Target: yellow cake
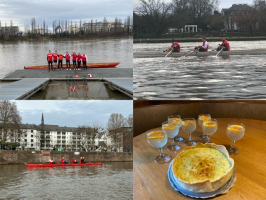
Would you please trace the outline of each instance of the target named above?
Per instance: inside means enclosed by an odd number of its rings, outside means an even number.
[[[234,164],[234,159],[230,158],[228,153],[225,147],[221,145],[217,145],[212,143],[203,144],[199,142],[197,145],[184,149],[173,161],[172,169],[174,176],[175,181],[183,188],[190,191],[199,193],[206,192],[211,192],[216,190],[224,186],[231,177],[233,172]]]

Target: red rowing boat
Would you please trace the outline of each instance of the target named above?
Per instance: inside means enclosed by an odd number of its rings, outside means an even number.
[[[28,163],[24,163],[29,167],[62,167],[75,166],[73,167],[78,166],[89,166],[102,165],[101,161],[100,163],[79,163],[71,164],[73,163],[59,164],[38,164]]]
[[[113,62],[109,63],[87,63],[88,68],[114,68],[120,63],[118,62]],[[38,70],[43,69],[48,69],[48,65],[41,65],[39,66],[24,66],[24,69]],[[53,67],[54,69],[58,69],[57,64],[54,64]],[[63,69],[67,69],[66,64],[63,64],[62,67]],[[73,68],[73,66],[71,63],[71,68]],[[81,65],[81,69],[83,68]]]

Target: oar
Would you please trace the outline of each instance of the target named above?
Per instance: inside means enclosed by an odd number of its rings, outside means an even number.
[[[169,51],[169,53],[164,57],[167,57],[172,51],[173,50]]]
[[[221,50],[216,54],[216,58],[223,50],[223,48],[221,48]]]
[[[78,88],[79,91],[80,89],[76,82],[75,83],[75,78],[74,81],[75,84]]]

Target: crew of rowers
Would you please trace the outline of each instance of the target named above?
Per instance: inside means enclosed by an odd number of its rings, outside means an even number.
[[[209,47],[209,45],[205,37],[203,37],[202,40],[203,44],[194,48],[194,51],[205,52],[207,52]],[[226,37],[221,37],[222,43],[223,44],[219,44],[217,49],[215,50],[218,51],[222,50],[225,51],[230,51],[230,46],[228,42],[225,38]],[[181,51],[181,47],[179,43],[173,39],[172,40],[172,45],[165,51],[169,52],[171,51],[174,52],[179,52]]]
[[[53,52],[52,54],[50,49],[49,52],[47,55],[48,66],[49,72],[51,68],[51,70],[54,70],[53,65],[55,62],[58,68],[57,70],[60,70],[60,66],[61,64],[61,69],[62,71],[63,58],[67,59],[66,60],[66,64],[67,70],[71,70],[71,66],[70,61],[72,56],[72,59],[74,70],[81,70],[81,60],[83,65],[84,66],[82,66],[84,70],[86,69],[87,71],[87,57],[84,52],[82,56],[81,53],[76,54],[74,51],[73,54],[70,55],[67,51],[65,55],[63,55],[61,51],[59,55],[56,50],[54,53]]]
[[[80,159],[78,163],[75,159],[75,157],[73,157],[72,162],[72,164],[79,163],[85,163],[85,161],[84,157],[80,157]],[[62,157],[61,162],[61,164],[67,164],[68,162],[63,158],[65,157]],[[54,159],[53,161],[52,157],[50,157],[49,164],[55,164]]]

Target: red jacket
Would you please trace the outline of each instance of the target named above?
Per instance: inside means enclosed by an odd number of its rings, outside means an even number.
[[[229,52],[230,50],[230,45],[227,40],[224,40],[222,44],[221,45],[221,46],[225,46],[225,47]]]
[[[76,61],[77,57],[77,55],[75,54],[70,55],[74,58],[71,59],[74,61]]]
[[[47,56],[47,60],[49,61],[53,61],[53,54],[52,53],[48,53]]]
[[[178,42],[173,42],[175,43],[170,46],[174,48],[178,51],[176,52],[179,52],[181,51],[181,48]],[[178,47],[179,45],[179,49]]]
[[[61,159],[61,164],[64,164],[64,159]]]
[[[65,55],[66,61],[70,61],[70,54],[67,54]]]
[[[75,163],[75,159],[73,157],[72,161],[73,165]]]
[[[82,57],[82,61],[86,61],[87,60],[87,56],[85,55],[80,56]]]
[[[81,57],[83,56],[79,55],[77,57],[77,61],[81,61]]]
[[[62,61],[64,56],[62,55],[58,55],[60,61]]]
[[[58,53],[54,53],[53,56],[53,60],[57,60]]]

